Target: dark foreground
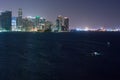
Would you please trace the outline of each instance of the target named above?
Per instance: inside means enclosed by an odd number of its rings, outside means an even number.
[[[92,79],[101,80],[107,80],[105,79],[114,80],[115,78],[119,78],[120,74],[120,49],[119,45],[120,41],[120,33],[106,32],[102,33],[98,32],[89,32],[69,33],[20,33],[13,32],[9,33],[0,33],[0,80],[94,80]],[[95,55],[92,53],[97,52],[101,54],[99,55]]]

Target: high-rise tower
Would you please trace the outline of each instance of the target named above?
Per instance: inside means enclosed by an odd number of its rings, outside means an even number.
[[[19,29],[22,30],[22,13],[23,15],[22,10],[20,7],[18,10],[18,20],[17,24]]]
[[[64,31],[69,31],[69,18],[68,17],[64,17]]]
[[[56,22],[56,27],[58,32],[65,31],[69,31],[69,18],[67,17],[58,16]]]
[[[10,11],[4,11],[6,12],[2,12],[0,16],[0,27],[4,30],[10,31],[11,29],[11,24],[12,16],[12,12]]]
[[[56,23],[57,30],[60,31],[62,30],[63,20],[63,18],[60,14],[57,18]]]

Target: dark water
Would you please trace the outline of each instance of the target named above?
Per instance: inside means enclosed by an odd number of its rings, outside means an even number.
[[[120,39],[120,33],[118,32],[102,32],[104,33],[98,32],[94,32],[64,33],[25,33],[13,32],[9,32],[7,33],[0,33],[0,80],[90,80],[92,79],[103,80],[107,78],[111,79],[115,79],[115,78],[120,76],[120,47],[119,43]],[[91,54],[95,52],[102,54],[97,56]]]

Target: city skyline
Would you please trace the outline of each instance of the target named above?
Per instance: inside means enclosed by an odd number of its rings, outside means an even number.
[[[38,16],[44,17],[49,20],[53,22],[55,22],[56,18],[56,16],[61,15],[66,16],[70,18],[70,27],[88,26],[119,26],[120,24],[120,12],[119,7],[120,7],[119,3],[120,1],[118,0],[85,0],[63,0],[65,1],[57,0],[30,0],[32,1],[26,0],[10,0],[12,1],[5,0],[1,0],[0,6],[0,10],[11,10],[13,14],[13,16],[17,16],[18,8],[22,8],[23,10],[23,16],[35,16],[40,15]]]

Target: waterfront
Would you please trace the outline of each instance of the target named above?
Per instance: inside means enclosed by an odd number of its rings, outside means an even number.
[[[120,65],[119,64],[120,61],[119,56],[120,58],[119,49],[119,45],[120,37],[119,39],[120,33],[118,32],[73,32],[69,33],[65,32],[61,33],[52,33],[24,32],[2,32],[4,33],[0,33],[0,76],[1,80],[70,80],[68,79],[74,80],[77,78],[78,80],[83,79],[87,79],[89,80],[94,78],[98,79],[102,79],[106,77],[109,78],[116,76],[119,76],[119,69]],[[91,54],[95,52],[97,52],[101,54],[99,55],[93,55]]]

